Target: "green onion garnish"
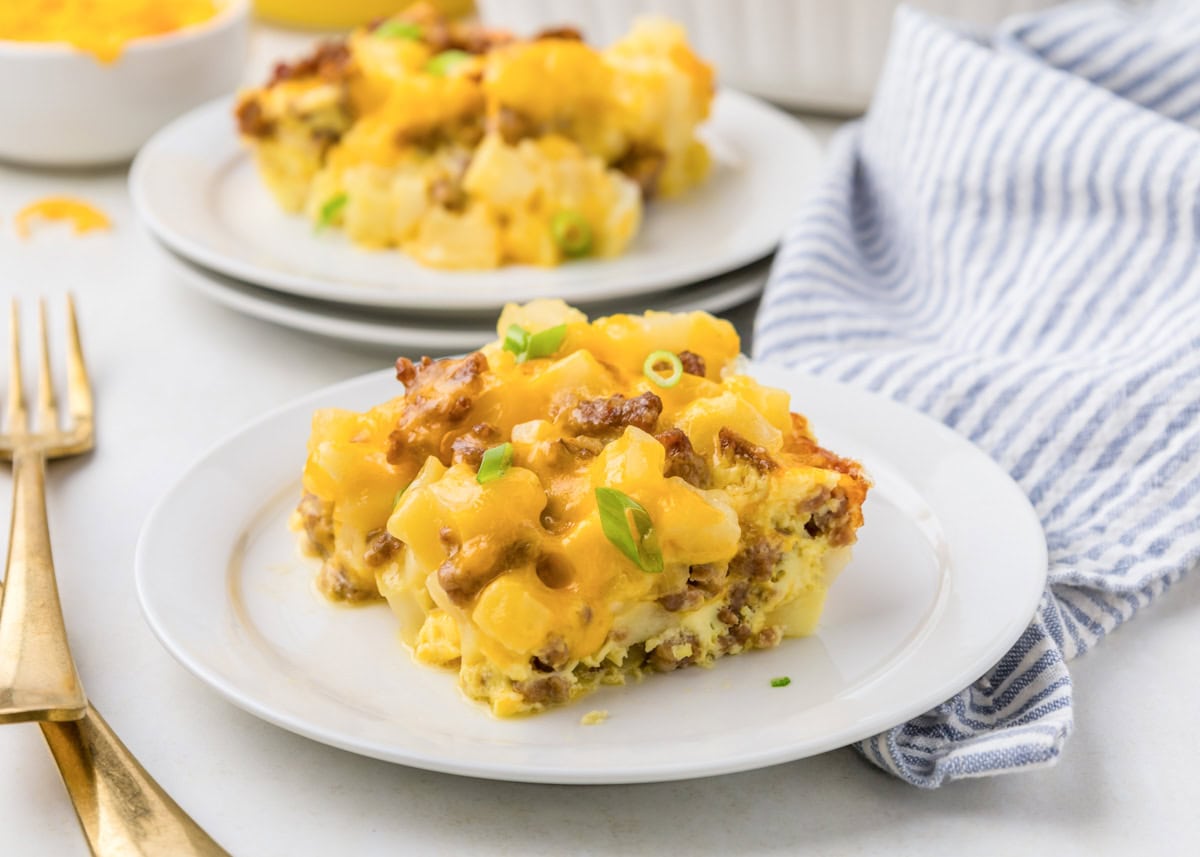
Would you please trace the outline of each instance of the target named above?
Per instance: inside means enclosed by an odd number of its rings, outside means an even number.
[[[511,467],[513,456],[513,445],[507,442],[498,446],[490,448],[483,454],[477,474],[477,482],[482,485],[501,477]]]
[[[414,22],[393,19],[383,23],[374,30],[374,35],[384,38],[395,39],[400,39],[412,41],[419,40],[422,36],[422,28]]]
[[[567,258],[578,258],[586,255],[592,250],[593,238],[592,230],[587,220],[579,212],[566,210],[555,214],[551,221],[551,231],[553,240]]]
[[[770,683],[771,687],[783,687],[788,686],[791,682],[789,677],[784,676],[771,679]]]
[[[320,208],[317,226],[318,229],[329,227],[342,211],[348,203],[348,195],[344,192],[335,195],[326,201]]]
[[[516,355],[516,362],[522,363],[527,360],[552,356],[561,346],[567,331],[566,324],[557,325],[532,334],[515,323],[508,328],[502,348]]]
[[[529,333],[519,325],[513,324],[508,328],[502,348],[518,356],[518,362],[522,362],[529,346]]]
[[[604,487],[597,487],[594,492],[604,534],[614,545],[643,571],[649,573],[661,573],[663,569],[663,557],[651,519],[646,509],[634,499],[615,489]]]
[[[470,60],[472,55],[462,50],[446,50],[432,57],[427,63],[425,67],[426,72],[434,76],[443,77],[450,73],[454,68],[466,61]]]
[[[643,373],[647,378],[660,387],[667,388],[675,386],[680,380],[683,374],[683,366],[681,360],[675,353],[665,350],[657,350],[648,355],[643,365]],[[669,375],[663,376],[657,368],[659,364],[664,362],[670,365],[671,371]]]

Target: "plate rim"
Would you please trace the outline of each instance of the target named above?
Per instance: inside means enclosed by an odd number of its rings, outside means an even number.
[[[222,306],[250,317],[283,327],[340,341],[380,348],[403,349],[428,349],[442,353],[475,349],[495,337],[494,320],[491,316],[433,317],[416,316],[405,318],[393,310],[380,310],[378,320],[322,315],[315,307],[326,304],[332,313],[351,312],[369,313],[372,308],[328,303],[314,299],[281,293],[210,270],[160,244],[166,267],[190,290]],[[673,304],[669,311],[680,312],[688,311],[723,312],[740,306],[759,296],[764,291],[773,257],[768,257],[710,279],[656,294],[654,298],[641,302],[643,308],[658,309],[659,300],[672,297],[682,302]],[[591,318],[636,310],[609,306],[605,303],[584,307]],[[704,297],[684,297],[683,292],[706,289]],[[468,322],[478,322],[478,330],[467,330]],[[453,326],[454,331],[439,327],[443,323]],[[314,304],[314,308],[296,305],[302,302]]]
[[[173,640],[169,627],[159,617],[149,593],[148,543],[181,487],[223,449],[246,434],[293,411],[309,411],[322,399],[354,388],[395,379],[391,370],[376,370],[326,386],[282,404],[229,432],[213,443],[184,470],[150,510],[139,533],[134,556],[135,587],[142,616],[164,649],[186,670],[231,704],[269,723],[306,738],[362,756],[419,769],[497,781],[569,785],[599,785],[667,782],[742,772],[785,763],[851,745],[926,712],[970,686],[1012,648],[1034,617],[1048,577],[1048,550],[1041,522],[1028,498],[1012,477],[977,445],[930,416],[884,395],[784,366],[754,362],[746,371],[754,377],[786,376],[824,384],[910,415],[935,435],[973,453],[981,465],[993,472],[1013,502],[1011,511],[1020,513],[1040,559],[1039,567],[1024,583],[1028,587],[1019,616],[1015,609],[999,626],[987,648],[982,646],[970,662],[891,713],[881,725],[876,717],[830,733],[798,749],[769,747],[717,763],[698,764],[685,761],[645,769],[636,767],[603,771],[550,768],[515,768],[504,762],[462,762],[427,753],[400,752],[353,740],[310,724],[246,693]],[[866,690],[897,666],[893,664],[855,690]],[[942,586],[936,600],[946,599],[947,586]]]
[[[127,187],[137,216],[154,238],[181,256],[202,267],[258,287],[296,296],[356,306],[453,314],[498,311],[507,300],[525,300],[549,296],[541,292],[500,299],[460,293],[453,289],[455,276],[486,277],[491,271],[458,272],[427,269],[431,276],[445,277],[445,289],[414,290],[397,295],[363,283],[363,294],[354,294],[352,282],[311,275],[276,271],[216,251],[164,221],[151,202],[145,176],[153,159],[159,154],[157,149],[190,122],[196,122],[201,113],[228,114],[236,96],[222,96],[188,111],[161,128],[138,152],[129,169]],[[773,253],[789,225],[788,219],[781,219],[769,237],[765,234],[718,261],[703,265],[659,267],[653,276],[629,277],[613,273],[602,294],[572,294],[572,303],[585,309],[589,304],[673,289],[701,280],[714,278],[752,263]],[[824,148],[815,135],[800,120],[757,97],[726,87],[719,87],[714,104],[729,103],[734,110],[749,110],[787,130],[792,157],[813,164],[796,190],[798,196],[811,188]],[[554,285],[555,292],[579,288],[569,282]],[[242,151],[238,157],[251,158],[250,152]],[[498,270],[519,270],[520,265]],[[238,145],[231,131],[231,144]],[[529,266],[531,272],[545,270]]]

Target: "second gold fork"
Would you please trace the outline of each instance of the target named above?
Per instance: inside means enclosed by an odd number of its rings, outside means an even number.
[[[11,457],[13,464],[13,506],[5,585],[0,600],[0,723],[33,720],[68,721],[82,718],[88,705],[68,644],[54,571],[45,503],[45,460],[90,451],[94,441],[92,398],[80,344],[73,302],[68,298],[67,394],[71,425],[60,429],[50,370],[49,350],[44,301],[39,304],[40,371],[37,400],[38,430],[31,430],[23,390],[20,358],[18,306],[14,299],[11,311],[11,351],[7,433],[0,436],[0,457]]]

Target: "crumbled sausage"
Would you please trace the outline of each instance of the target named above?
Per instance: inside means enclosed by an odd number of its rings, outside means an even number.
[[[540,672],[552,672],[560,670],[568,663],[570,654],[568,646],[562,636],[554,634],[532,659],[531,663],[534,669]]]
[[[318,586],[330,599],[351,602],[358,602],[372,600],[378,597],[378,591],[357,585],[340,562],[328,560],[323,565],[318,578]]]
[[[451,463],[462,463],[475,469],[479,467],[484,454],[495,439],[499,437],[499,432],[495,427],[487,423],[478,423],[472,427],[470,431],[455,437],[449,442]]]
[[[558,39],[562,40],[583,41],[583,36],[581,31],[574,27],[568,26],[558,26],[544,29],[537,33],[533,38],[537,40]]]
[[[388,440],[387,459],[392,464],[399,463],[410,449],[422,458],[440,452],[440,441],[450,427],[464,421],[472,406],[473,398],[482,387],[481,375],[489,368],[483,353],[475,352],[460,359],[445,358],[435,362],[424,356],[419,364],[401,357],[396,364],[397,379],[406,385],[405,405]]]
[[[695,663],[697,639],[694,635],[685,634],[680,636],[667,639],[662,642],[649,653],[649,665],[658,672],[666,672],[690,665]],[[676,647],[690,647],[688,654],[676,653]]]
[[[451,211],[460,211],[465,207],[467,200],[467,195],[460,183],[449,177],[443,176],[433,181],[429,187],[429,198],[433,204]]]
[[[778,627],[773,626],[769,626],[764,628],[753,637],[753,645],[757,648],[771,648],[777,646],[781,640],[782,635]]]
[[[536,136],[538,131],[537,124],[529,115],[510,107],[500,106],[489,123],[489,130],[499,133],[506,144],[515,145],[525,138]]]
[[[555,674],[533,678],[524,681],[514,682],[513,687],[524,697],[525,701],[531,704],[557,704],[565,702],[569,699],[570,682],[563,676]]]
[[[698,589],[689,587],[677,592],[669,593],[659,598],[658,603],[669,612],[685,612],[693,609],[701,605],[705,598],[704,593]]]
[[[605,398],[580,401],[570,412],[567,419],[567,428],[577,434],[590,435],[600,435],[619,434],[626,426],[634,426],[644,431],[652,433],[663,408],[662,400],[650,391],[629,399],[620,394]]]
[[[284,81],[315,76],[329,82],[339,82],[345,79],[351,62],[351,53],[346,41],[326,41],[317,45],[310,55],[292,63],[277,62],[268,83],[269,87]]]
[[[777,464],[764,447],[752,443],[727,427],[722,427],[719,433],[719,448],[724,453],[731,453],[736,457],[747,461],[757,470],[761,473],[767,473],[777,468]]]
[[[585,460],[596,457],[603,449],[603,444],[595,438],[585,437],[565,437],[558,441],[559,447],[565,452],[571,464],[578,460]]]
[[[644,199],[650,200],[656,194],[659,180],[666,164],[666,155],[659,149],[634,146],[613,165],[637,184]]]
[[[732,650],[744,647],[746,643],[752,636],[752,631],[750,627],[744,623],[730,625],[729,632],[718,637],[718,643],[723,652],[729,653]]]
[[[762,581],[770,578],[782,555],[778,547],[763,538],[751,544],[733,557],[729,564],[728,573],[735,578]]]
[[[699,589],[711,594],[717,594],[723,586],[727,577],[727,569],[714,564],[692,565],[689,569],[688,585]]]
[[[718,611],[718,617],[724,624],[733,625],[741,622],[741,608],[746,604],[749,593],[749,585],[743,581],[732,586],[725,606]]]
[[[384,529],[377,529],[368,534],[366,541],[366,546],[363,557],[364,563],[369,567],[378,567],[392,558],[403,544]]]
[[[247,98],[238,104],[235,113],[240,133],[246,136],[254,138],[267,138],[274,132],[275,124],[265,117],[261,104],[255,98]]]
[[[821,487],[810,496],[798,502],[796,506],[796,511],[798,515],[810,515],[827,504],[832,495],[830,489]]]
[[[700,355],[688,350],[684,350],[677,353],[685,373],[701,377],[705,377],[706,373],[706,363],[703,357]]]
[[[666,464],[664,475],[668,477],[677,476],[699,488],[708,488],[711,483],[711,476],[708,464],[694,449],[686,433],[678,428],[673,428],[656,435],[656,439],[663,445],[666,451]]]
[[[831,546],[843,546],[854,542],[857,524],[847,513],[848,505],[847,495],[843,489],[837,488],[831,492],[828,502],[829,509],[815,513],[805,525],[805,530],[813,539],[827,534]]]
[[[305,493],[296,509],[303,525],[309,546],[316,555],[326,557],[332,553],[335,539],[332,518],[333,504],[311,493]]]
[[[465,606],[489,583],[506,570],[529,563],[536,548],[531,542],[520,539],[498,548],[488,536],[477,536],[450,550],[450,555],[437,569],[438,582],[452,602],[460,606]]]

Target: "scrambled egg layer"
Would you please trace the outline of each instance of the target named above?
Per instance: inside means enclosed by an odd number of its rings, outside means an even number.
[[[629,676],[698,664],[814,631],[829,584],[848,558],[869,484],[857,464],[821,448],[782,390],[765,387],[738,371],[739,340],[731,325],[704,313],[621,315],[591,321],[558,300],[506,307],[498,324],[502,339],[465,358],[397,362],[405,393],[364,413],[325,409],[315,414],[297,520],[308,550],[323,558],[320,585],[333,599],[386,599],[399,621],[402,638],[419,662],[457,670],[462,690],[503,716],[538,711]],[[642,510],[615,515],[600,506],[599,495],[615,490]],[[522,348],[522,331],[541,347]]]
[[[68,43],[108,63],[117,59],[127,43],[135,39],[168,33],[201,23],[214,17],[219,9],[216,0],[174,0],[168,3],[161,0],[17,0],[0,4],[0,39],[18,41]]]
[[[372,248],[399,248],[429,267],[487,269],[511,263],[551,266],[583,256],[611,257],[622,252],[639,230],[644,199],[681,193],[707,176],[710,158],[695,129],[707,117],[713,91],[713,71],[690,51],[682,28],[663,20],[641,20],[625,38],[603,51],[588,46],[571,30],[554,31],[529,41],[516,41],[508,34],[446,20],[427,5],[354,33],[346,41],[322,45],[312,56],[293,64],[280,64],[268,86],[243,93],[236,108],[240,131],[253,150],[263,179],[285,211],[305,213],[319,227],[341,227],[356,244]]]

